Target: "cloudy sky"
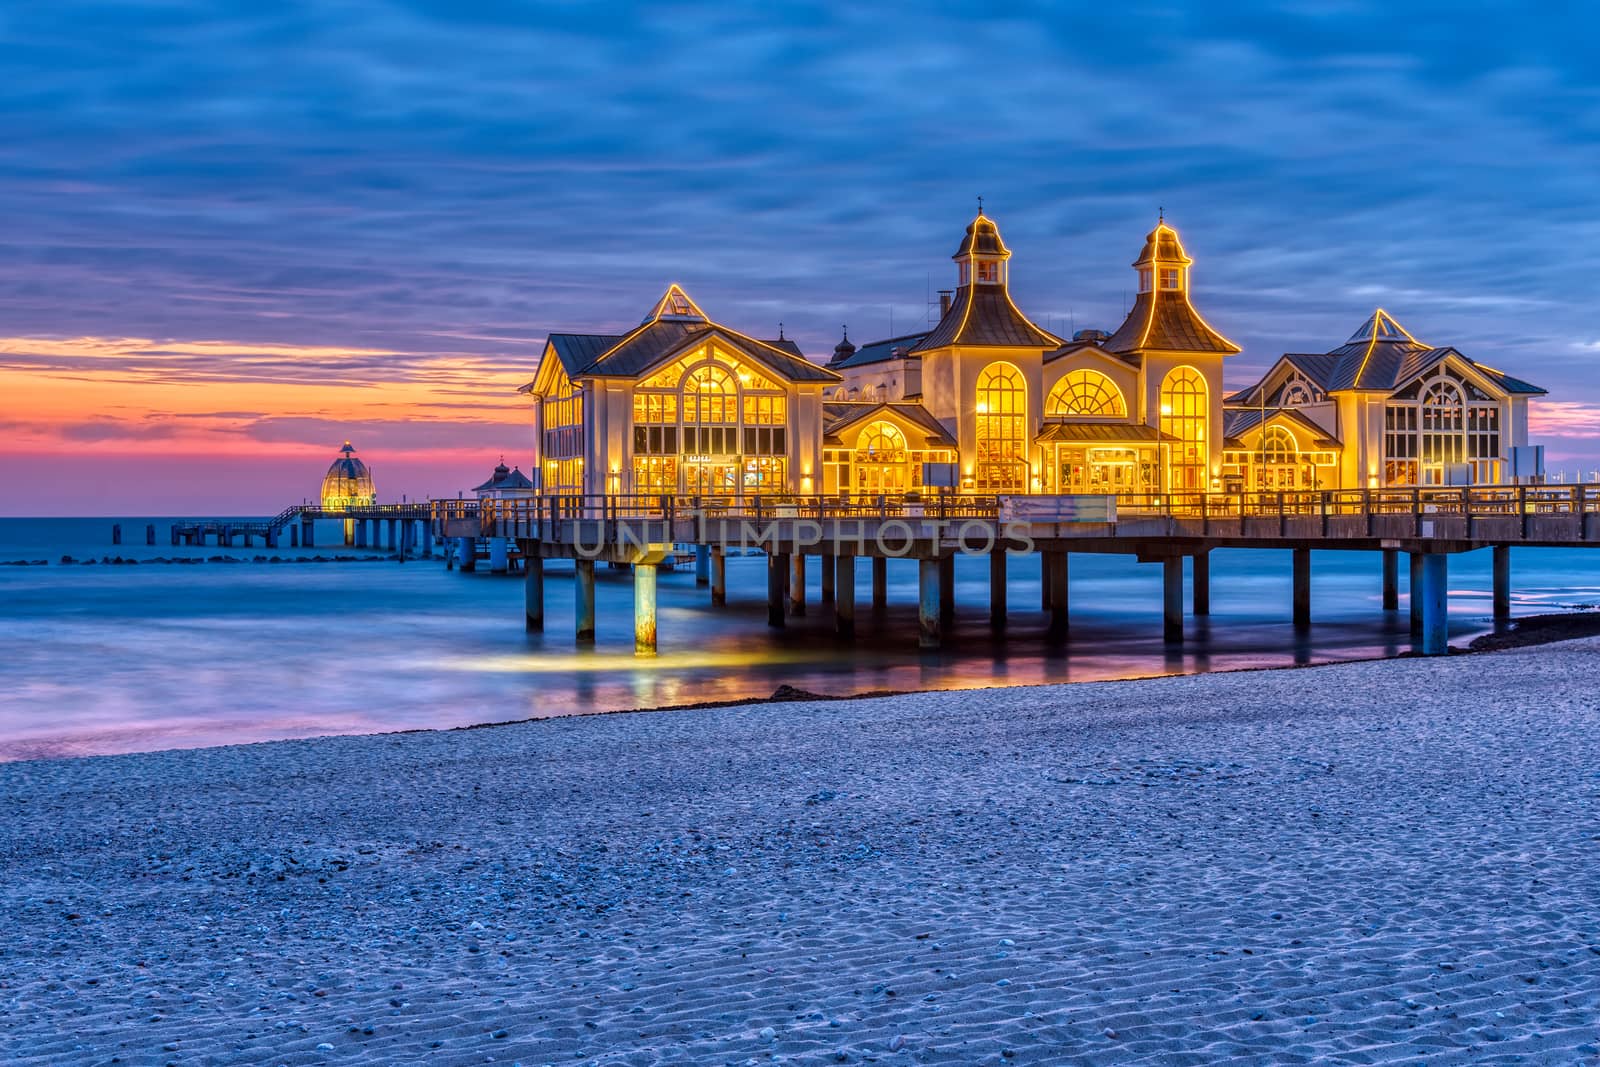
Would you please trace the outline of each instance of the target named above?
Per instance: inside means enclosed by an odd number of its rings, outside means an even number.
[[[1163,206],[1195,257],[1196,304],[1246,351],[1229,365],[1240,386],[1281,352],[1332,349],[1381,304],[1416,334],[1548,387],[1534,424],[1556,470],[1600,465],[1600,261],[1600,73],[1592,52],[1600,21],[1577,4],[1389,4],[1350,2],[1045,5],[609,4],[362,0],[58,2],[0,7],[5,76],[0,85],[0,507],[12,513],[270,511],[313,492],[332,451],[349,436],[376,468],[382,496],[450,494],[479,480],[501,453],[526,467],[531,440],[514,388],[529,378],[546,332],[615,330],[635,323],[669,281],[679,281],[714,318],[767,337],[782,323],[814,358],[826,358],[844,323],[858,342],[923,322],[930,291],[952,284],[952,252],[980,194],[1013,249],[1013,291],[1024,310],[1051,328],[1115,327],[1125,309],[1140,241]]]

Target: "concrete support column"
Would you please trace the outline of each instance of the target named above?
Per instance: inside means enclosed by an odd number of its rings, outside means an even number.
[[[525,571],[525,610],[526,630],[531,631],[544,631],[544,562],[535,545],[526,556]]]
[[[1422,604],[1422,653],[1429,656],[1446,654],[1448,650],[1448,556],[1441,553],[1430,553],[1423,557]]]
[[[825,605],[833,603],[835,599],[835,556],[829,553],[825,553],[820,556],[820,602]]]
[[[391,519],[386,521],[387,531],[387,547],[392,550],[398,548],[397,531],[397,524],[396,520]]]
[[[781,629],[785,627],[784,585],[789,563],[788,555],[774,552],[768,555],[768,626]]]
[[[301,547],[310,548],[315,546],[315,527],[314,520],[304,520],[301,524]]]
[[[1511,587],[1510,545],[1497,545],[1492,548],[1493,572],[1493,617],[1498,622],[1509,620],[1511,613]]]
[[[834,557],[835,581],[835,610],[836,630],[839,635],[846,637],[853,636],[855,629],[855,558],[852,554]]]
[[[707,544],[697,544],[696,549],[696,569],[695,573],[697,586],[705,586],[710,584],[711,554],[711,546]]]
[[[955,595],[954,556],[946,556],[938,559],[939,571],[940,620],[942,628],[950,628],[954,626],[955,606]]]
[[[635,563],[633,568],[634,582],[634,608],[635,654],[639,656],[655,656],[657,648],[657,564]]]
[[[1409,556],[1408,592],[1410,633],[1415,638],[1420,638],[1422,634],[1423,607],[1422,602],[1423,568],[1424,553],[1412,552]]]
[[[875,610],[885,608],[887,603],[887,558],[875,557],[872,560],[872,605]]]
[[[725,552],[722,546],[713,546],[711,553],[711,601],[713,605],[724,605],[726,601],[726,559]]]
[[[594,644],[596,627],[595,612],[595,565],[593,560],[580,559],[575,561],[575,618],[576,640],[580,643]]]
[[[363,548],[367,547],[367,524],[366,520],[356,520],[355,525],[355,543],[354,547]]]
[[[1052,577],[1051,572],[1054,559],[1053,553],[1041,552],[1040,556],[1041,566],[1041,610],[1048,612],[1052,605]]]
[[[990,617],[991,629],[1000,630],[1005,629],[1007,610],[1007,558],[1005,548],[998,546],[990,552]]]
[[[797,617],[803,617],[806,612],[806,577],[805,558],[803,554],[796,552],[791,556],[791,574],[789,586],[790,613]]]
[[[432,522],[425,519],[422,523],[422,547],[421,554],[425,557],[431,556],[432,552]]]
[[[1046,553],[1046,557],[1049,561],[1049,585],[1048,589],[1050,617],[1050,624],[1053,630],[1064,631],[1068,625],[1069,595],[1069,567],[1068,554],[1063,551]]]
[[[1398,550],[1385,548],[1382,552],[1382,607],[1384,611],[1396,611],[1398,607],[1399,592],[1398,571]]]
[[[497,574],[506,574],[509,569],[509,539],[502,537],[493,537],[489,539],[490,563],[490,572]]]
[[[1182,557],[1175,556],[1163,560],[1163,635],[1166,642],[1179,643],[1183,638],[1183,570]]]
[[[937,649],[941,646],[940,569],[940,561],[936,559],[919,559],[919,647],[926,649]]]
[[[1296,631],[1309,629],[1311,621],[1311,571],[1310,550],[1303,548],[1292,549],[1293,591],[1293,624]]]
[[[299,535],[300,525],[292,523],[289,525],[290,541],[290,548],[299,548]]]
[[[1192,598],[1193,614],[1197,617],[1210,616],[1210,549],[1195,552],[1192,557]]]

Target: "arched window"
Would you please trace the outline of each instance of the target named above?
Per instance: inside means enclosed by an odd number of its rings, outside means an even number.
[[[687,493],[707,495],[787,491],[787,398],[783,387],[737,353],[709,344],[651,376],[636,389],[633,397],[634,493]]]
[[[979,375],[976,391],[976,432],[977,452],[974,473],[975,487],[982,492],[1005,493],[1026,492],[1028,485],[1027,416],[1027,385],[1020,371],[1010,363],[998,362],[985,368]]]
[[[1263,435],[1261,445],[1262,463],[1267,464],[1292,464],[1298,461],[1298,446],[1292,435],[1282,427],[1275,426],[1267,428]]]
[[[1421,464],[1425,484],[1443,484],[1445,479],[1444,467],[1465,462],[1465,407],[1460,389],[1448,379],[1440,378],[1425,390],[1421,399]]]
[[[908,474],[906,440],[899,428],[887,421],[876,421],[863,429],[857,441],[852,464],[853,487],[856,492],[871,494],[904,492],[912,484]]]
[[[1208,391],[1204,378],[1193,368],[1184,366],[1173,369],[1163,381],[1159,396],[1160,430],[1175,439],[1169,443],[1169,491],[1200,491],[1206,487],[1207,452]]]
[[[1054,386],[1046,399],[1045,414],[1046,418],[1069,417],[1126,417],[1126,408],[1121,392],[1110,378],[1097,371],[1081,369],[1071,371]]]

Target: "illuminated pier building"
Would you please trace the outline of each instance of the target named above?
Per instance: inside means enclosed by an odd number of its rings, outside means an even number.
[[[669,288],[638,327],[622,335],[552,334],[534,380],[522,389],[534,399],[539,483],[544,492],[702,496],[899,494],[938,485],[981,494],[1082,493],[1132,495],[1495,483],[1533,474],[1526,457],[1528,399],[1544,390],[1469,359],[1454,348],[1424,345],[1379,309],[1346,344],[1320,355],[1285,354],[1258,383],[1230,395],[1224,387],[1224,362],[1241,349],[1206,321],[1192,300],[1191,257],[1164,218],[1147,236],[1133,264],[1137,286],[1133,307],[1114,333],[1086,330],[1062,339],[1032,322],[1009,295],[1011,251],[991,218],[978,214],[955,252],[956,287],[941,294],[941,319],[930,329],[859,346],[843,338],[825,366],[808,360],[790,339],[760,340],[711,320],[677,285]]]

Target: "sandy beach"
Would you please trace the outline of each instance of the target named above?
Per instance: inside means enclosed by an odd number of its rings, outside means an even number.
[[[0,1059],[9,1064],[1116,1063],[1595,1063],[1600,1057],[1600,647],[1594,639],[1482,655],[1093,684],[545,720],[521,725],[0,765]]]

